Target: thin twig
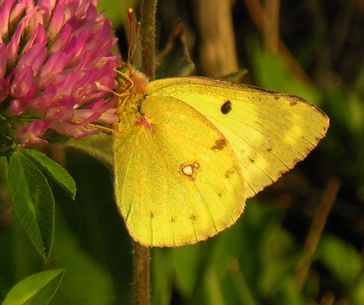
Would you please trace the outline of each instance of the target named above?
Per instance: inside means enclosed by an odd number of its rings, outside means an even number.
[[[316,211],[308,234],[304,246],[302,259],[297,264],[295,280],[297,289],[301,290],[305,282],[310,268],[312,263],[312,259],[315,253],[323,231],[325,225],[327,221],[328,215],[332,208],[337,196],[341,183],[337,178],[332,178],[329,182],[322,199]]]
[[[278,53],[279,49],[279,13],[280,1],[278,0],[270,0],[266,1],[266,11],[268,23],[264,25],[267,27],[264,29],[265,39],[265,43],[267,48],[271,53],[276,54]]]
[[[172,51],[175,47],[177,39],[178,40],[182,40],[185,31],[185,27],[183,21],[179,20],[175,27],[174,31],[173,31],[168,40],[166,45],[163,50],[159,51],[158,58],[158,62],[160,62],[164,60],[164,58],[168,56]]]
[[[255,24],[258,29],[264,33],[266,26],[270,23],[269,18],[264,8],[261,3],[257,0],[243,0],[252,20]],[[284,56],[292,72],[299,78],[304,82],[310,85],[312,84],[312,82],[308,75],[304,71],[285,45],[280,39],[278,39],[279,49],[280,55]]]
[[[333,305],[335,301],[335,295],[332,293],[328,292],[324,294],[320,301],[320,305]]]

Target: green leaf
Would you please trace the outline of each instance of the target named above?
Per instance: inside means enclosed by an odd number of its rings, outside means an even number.
[[[362,274],[353,286],[350,299],[351,299],[350,304],[357,305],[362,304],[362,303],[364,299],[364,274]]]
[[[111,167],[113,163],[112,156],[112,135],[101,134],[99,135],[89,136],[79,140],[70,139],[72,140],[67,141],[66,145],[69,147],[74,148],[81,151],[86,153],[98,160]]]
[[[32,243],[36,249],[43,258],[47,258],[50,254],[53,242],[54,230],[55,206],[53,195],[51,189],[45,176],[27,156],[20,151],[16,151],[10,156],[9,171],[9,184],[15,212]]]
[[[2,305],[44,305],[48,304],[54,296],[58,288],[64,274],[64,270],[60,269],[55,269],[34,274],[24,279],[11,288],[6,297]]]
[[[198,273],[193,271],[198,270],[199,265],[201,262],[201,247],[198,245],[194,245],[192,246],[188,246],[169,249],[169,253],[170,257],[175,273],[175,278],[176,284],[183,295],[190,297],[192,295],[194,287],[198,279]]]
[[[280,288],[276,291],[274,291],[275,297],[276,302],[272,302],[275,304],[286,305],[302,305],[307,304],[304,299],[303,296],[298,290],[292,278],[285,277],[287,278],[282,278],[281,282],[279,284]]]
[[[362,258],[358,252],[353,246],[346,242],[333,236],[326,236],[320,241],[320,245],[318,253],[318,258],[324,263],[334,276],[336,276],[342,283],[348,287],[351,287],[356,281],[358,277],[362,274],[363,270],[362,262]]]
[[[40,168],[47,174],[63,189],[70,195],[73,200],[75,199],[76,190],[76,186],[75,182],[72,177],[64,168],[54,161],[46,156],[46,155],[36,150],[31,149],[27,149],[23,151],[35,161]]]
[[[156,70],[157,78],[173,77],[178,76],[188,76],[192,74],[195,70],[195,66],[191,58],[186,41],[182,39],[182,36],[174,37],[176,36],[171,36],[170,39],[173,38],[173,42],[174,46],[166,55],[161,58]]]
[[[111,274],[107,272],[102,264],[103,260],[94,253],[80,245],[80,238],[84,238],[85,236],[80,237],[71,230],[68,222],[63,219],[61,213],[57,213],[57,221],[56,236],[53,255],[52,256],[52,265],[67,269],[67,275],[64,279],[60,288],[56,296],[52,302],[52,305],[74,305],[100,305],[123,304],[132,304],[125,299],[120,302],[115,302],[116,294],[123,295],[128,292],[127,285],[123,286],[112,282]],[[73,208],[69,205],[62,205],[62,207]],[[111,266],[115,266],[114,262],[110,261]],[[122,270],[123,274],[127,270]],[[104,243],[100,248],[106,245]],[[85,232],[89,232],[85,228]]]
[[[172,294],[171,288],[173,284],[173,271],[171,261],[169,255],[170,254],[169,249],[154,248],[152,251],[153,256],[151,261],[152,263],[152,273],[151,271],[152,279],[152,292],[153,290],[152,299],[152,305],[166,305],[171,304]]]
[[[282,56],[263,51],[257,45],[252,53],[253,53],[253,70],[258,85],[271,90],[285,92],[303,97],[308,101],[317,105],[321,102],[319,92],[312,86],[304,82],[291,72],[286,61]]]

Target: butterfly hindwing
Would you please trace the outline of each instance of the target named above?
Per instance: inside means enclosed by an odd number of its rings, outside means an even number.
[[[243,210],[245,199],[245,184],[241,168],[232,148],[222,133],[198,112],[188,105],[175,98],[160,96],[150,96],[143,101],[141,111],[144,116],[128,128],[121,128],[114,140],[115,194],[119,207],[131,236],[140,243],[149,246],[176,246],[190,244],[208,238],[234,223]]]

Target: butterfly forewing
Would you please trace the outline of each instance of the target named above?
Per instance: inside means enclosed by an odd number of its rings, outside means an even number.
[[[329,121],[326,115],[314,106],[297,97],[260,90],[255,88],[236,85],[224,82],[194,77],[196,78],[173,78],[154,81],[148,84],[149,95],[163,96],[176,98],[193,107],[211,122],[224,136],[232,146],[242,168],[247,186],[246,193],[247,198],[251,197],[268,185],[276,181],[282,174],[290,169],[299,161],[304,159],[325,135],[329,125]]]

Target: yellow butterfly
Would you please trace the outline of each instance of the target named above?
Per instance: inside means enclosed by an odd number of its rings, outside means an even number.
[[[146,246],[180,246],[195,243],[214,235],[235,223],[245,207],[245,201],[275,181],[309,153],[326,134],[330,121],[322,111],[298,97],[199,77],[182,77],[157,80],[148,83],[142,74],[131,68],[124,71],[121,90],[122,102],[119,112],[120,122],[113,141],[115,185],[116,201],[132,238]]]

